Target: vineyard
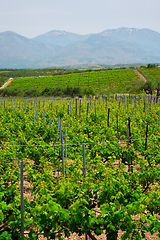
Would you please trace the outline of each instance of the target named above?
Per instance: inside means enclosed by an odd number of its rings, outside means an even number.
[[[101,234],[105,234],[105,239],[118,239],[119,233],[122,239],[160,239],[160,184],[160,153],[159,149],[160,135],[160,102],[153,96],[149,96],[141,95],[109,95],[90,98],[67,98],[56,100],[55,98],[13,99],[1,99],[0,106],[0,144],[1,148],[0,157],[0,239],[12,240],[27,239],[39,239],[40,235],[48,239],[64,239],[75,233],[79,236],[84,235],[86,239],[97,239]],[[99,83],[104,84],[103,71],[96,79],[95,90]],[[79,81],[76,74],[71,78]],[[63,78],[58,77],[57,83]],[[111,74],[111,70],[104,74]],[[71,75],[66,77],[70,81]],[[19,84],[15,81],[15,88]],[[92,74],[94,79],[95,73],[85,73]],[[148,234],[152,238],[147,238]]]
[[[109,94],[121,93],[122,94],[127,92],[134,85],[142,82],[135,72],[131,69],[119,69],[115,70],[109,70],[93,71],[77,73],[57,75],[53,76],[32,77],[28,78],[17,78],[5,89],[1,90],[0,94],[4,96],[26,96],[24,97],[31,96],[52,96],[73,95],[77,94],[86,95]]]
[[[160,80],[160,76],[159,78],[160,74],[160,68],[149,68],[151,69],[147,68],[142,68],[141,71],[147,78],[153,82],[159,81]]]

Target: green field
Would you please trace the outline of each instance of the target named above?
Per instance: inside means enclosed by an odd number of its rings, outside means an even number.
[[[50,69],[17,69],[0,69],[0,86],[1,86],[10,78],[18,78],[25,77],[38,76],[36,77],[43,76],[58,75],[62,74],[66,74],[70,73],[79,72],[79,70],[73,69],[75,70],[69,69],[63,69],[57,68],[59,69],[52,68]]]
[[[159,102],[156,103],[155,99],[147,96],[114,96],[91,98],[54,100],[54,98],[44,99],[21,100],[17,99],[1,99],[0,106],[0,213],[0,239],[21,240],[21,209],[20,186],[20,161],[24,166],[24,230],[26,239],[30,240],[37,239],[41,236],[51,239],[63,239],[74,233],[80,236],[85,234],[97,236],[104,233],[107,240],[118,239],[118,234],[121,234],[121,239],[147,239],[146,234],[150,234],[150,239],[154,236],[157,240],[160,233],[160,215],[159,211],[160,207],[160,153],[159,149],[160,133],[160,111]],[[66,130],[66,145],[65,142],[65,128]]]
[[[160,81],[160,68],[141,68],[140,71],[150,80],[154,82],[159,81]]]
[[[45,77],[17,78],[4,90],[3,89],[2,94],[7,96],[11,95],[24,96],[28,96],[55,95],[67,95],[67,87],[78,91],[74,93],[85,95],[111,94],[120,93],[122,94],[127,92],[135,84],[142,82],[137,75],[132,69],[118,69],[116,70],[109,70],[93,71],[78,73],[66,74],[54,76]]]

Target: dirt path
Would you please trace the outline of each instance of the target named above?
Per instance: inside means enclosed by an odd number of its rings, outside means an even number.
[[[13,78],[11,78],[7,80],[2,86],[1,88],[0,86],[0,89],[3,89],[9,85],[13,80]]]
[[[142,80],[145,82],[148,80],[142,75],[144,74],[140,73],[137,69],[134,69],[134,71],[140,78]]]

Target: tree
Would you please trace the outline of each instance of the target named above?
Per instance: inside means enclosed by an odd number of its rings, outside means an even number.
[[[143,88],[146,93],[152,95],[154,88],[154,87],[153,83],[149,80],[147,80],[144,84]]]

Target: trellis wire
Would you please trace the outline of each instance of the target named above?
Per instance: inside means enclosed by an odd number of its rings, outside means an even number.
[[[0,144],[1,147],[7,146],[24,147],[57,147],[62,145],[59,143],[56,144],[50,144],[46,145],[48,144],[38,145],[34,145],[18,144]],[[128,140],[129,139],[125,139],[121,140],[108,141],[96,142],[85,142],[86,145],[102,144],[122,142],[127,142]],[[81,145],[84,143],[80,142],[78,143],[67,143],[67,146],[76,146]],[[136,138],[134,139],[130,138],[131,141],[145,140],[146,138],[146,137],[142,137],[144,138]],[[154,136],[152,137],[147,137],[148,138],[146,139],[151,139],[160,138],[160,136]]]

